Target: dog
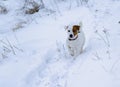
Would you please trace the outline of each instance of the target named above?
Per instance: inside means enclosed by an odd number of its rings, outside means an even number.
[[[76,57],[83,52],[83,47],[85,43],[85,37],[84,33],[82,29],[82,22],[78,23],[80,24],[71,24],[67,26],[65,26],[65,30],[67,31],[68,36],[66,42],[66,46],[67,44],[68,51],[71,56]]]

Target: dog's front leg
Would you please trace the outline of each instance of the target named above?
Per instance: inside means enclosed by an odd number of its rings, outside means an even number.
[[[70,55],[73,56],[75,55],[75,53],[74,49],[70,46],[68,46],[68,50]]]
[[[76,57],[80,54],[78,50],[78,49],[77,47],[74,51],[75,56],[74,54],[75,58]]]
[[[73,56],[75,55],[75,53],[73,49],[70,49],[70,55]]]

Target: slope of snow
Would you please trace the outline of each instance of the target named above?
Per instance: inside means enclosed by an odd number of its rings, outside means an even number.
[[[89,5],[82,7],[76,7],[73,9],[61,12],[61,15],[56,15],[52,14],[52,15],[39,18],[39,17],[29,25],[27,27],[20,29],[15,32],[9,32],[1,34],[1,40],[5,40],[2,37],[4,37],[8,39],[12,45],[14,45],[22,50],[19,50],[14,48],[16,55],[9,53],[7,58],[0,60],[0,87],[97,87],[120,87],[120,46],[119,48],[120,40],[119,42],[120,36],[120,22],[119,24],[120,18],[120,14],[119,10],[120,6],[120,1],[112,1],[106,0],[104,4],[102,1],[98,1],[90,0]],[[83,21],[83,29],[85,33],[86,39],[86,43],[84,48],[84,52],[75,59],[69,56],[67,51],[65,42],[66,40],[66,31],[64,30],[64,26],[72,22],[78,22]],[[5,23],[5,25],[7,21],[11,21],[11,19],[5,21],[0,23]],[[0,15],[1,19],[4,15]],[[5,29],[3,25],[0,27]],[[7,24],[10,25],[12,24]]]

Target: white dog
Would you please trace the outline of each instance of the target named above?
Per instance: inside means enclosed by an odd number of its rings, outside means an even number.
[[[84,34],[82,30],[82,23],[78,24],[73,24],[66,26],[65,27],[66,31],[67,29],[68,37],[66,41],[67,46],[69,54],[74,57],[77,57],[81,52],[82,54],[84,44],[85,42],[85,38]]]

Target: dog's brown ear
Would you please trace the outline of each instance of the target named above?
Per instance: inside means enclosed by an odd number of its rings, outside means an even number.
[[[74,29],[79,31],[80,30],[80,26],[78,25],[74,25],[73,28]]]
[[[78,24],[77,28],[78,32],[80,30],[80,26]]]
[[[67,30],[68,28],[68,26],[65,26],[64,29]]]

